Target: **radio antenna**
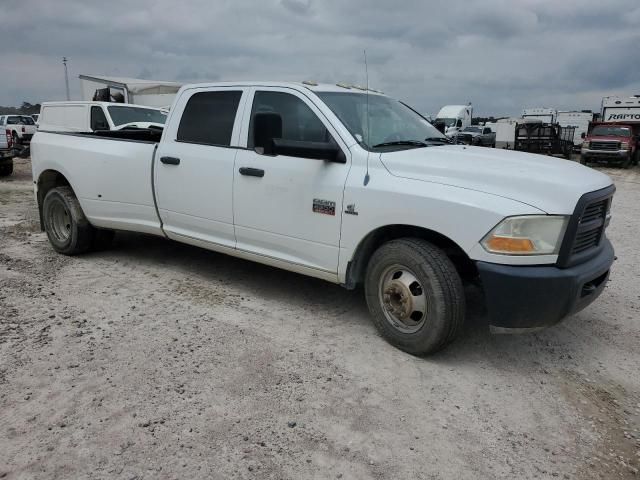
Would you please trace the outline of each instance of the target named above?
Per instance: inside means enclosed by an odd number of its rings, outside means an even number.
[[[366,49],[364,51],[365,74],[366,78],[366,119],[367,137],[366,142],[367,148],[366,171],[364,182],[364,186],[368,185],[370,178],[369,172],[370,140],[370,126],[369,103],[369,87],[368,66],[367,62]]]

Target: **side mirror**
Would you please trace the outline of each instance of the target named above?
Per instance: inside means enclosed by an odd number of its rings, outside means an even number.
[[[586,138],[586,134],[587,133],[583,132],[582,131],[581,136],[582,139]]]
[[[253,121],[253,138],[254,148],[260,148],[264,154],[270,155],[274,154],[273,149],[273,140],[282,137],[282,119],[279,114],[272,112],[264,112],[255,114]]]
[[[462,120],[460,119],[459,118],[456,125],[458,128],[462,127]]]
[[[272,138],[272,153],[295,157],[324,160],[339,163],[346,163],[346,157],[340,148],[334,142],[316,142],[289,140],[278,138]]]

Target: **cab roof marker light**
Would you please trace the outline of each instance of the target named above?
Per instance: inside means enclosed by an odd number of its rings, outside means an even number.
[[[310,86],[318,86],[318,83],[314,81],[309,80],[306,80],[302,81],[302,84]]]
[[[349,84],[345,83],[336,83],[336,86],[347,89],[351,89],[353,87]]]

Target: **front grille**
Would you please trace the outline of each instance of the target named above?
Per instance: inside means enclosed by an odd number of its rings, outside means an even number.
[[[590,149],[595,150],[612,151],[616,151],[620,149],[620,142],[615,142],[595,141],[590,142]]]
[[[582,213],[579,218],[578,225],[578,230],[573,245],[572,254],[576,254],[581,253],[598,246],[605,228],[606,216],[610,199],[604,199],[586,205]]]
[[[458,141],[468,144],[471,144],[473,139],[472,135],[466,134],[460,134],[456,137],[458,137]]]
[[[601,190],[583,195],[579,201],[569,223],[558,258],[558,266],[566,267],[583,262],[595,255],[601,250],[612,198],[615,188],[611,186]]]

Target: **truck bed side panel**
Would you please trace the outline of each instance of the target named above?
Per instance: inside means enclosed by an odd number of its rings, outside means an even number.
[[[155,209],[152,188],[152,163],[156,144],[151,142],[130,141],[81,135],[38,132],[32,146],[32,155],[34,179],[46,170],[56,170],[66,177],[78,198],[86,216],[94,226],[158,234],[162,234],[160,222]]]

